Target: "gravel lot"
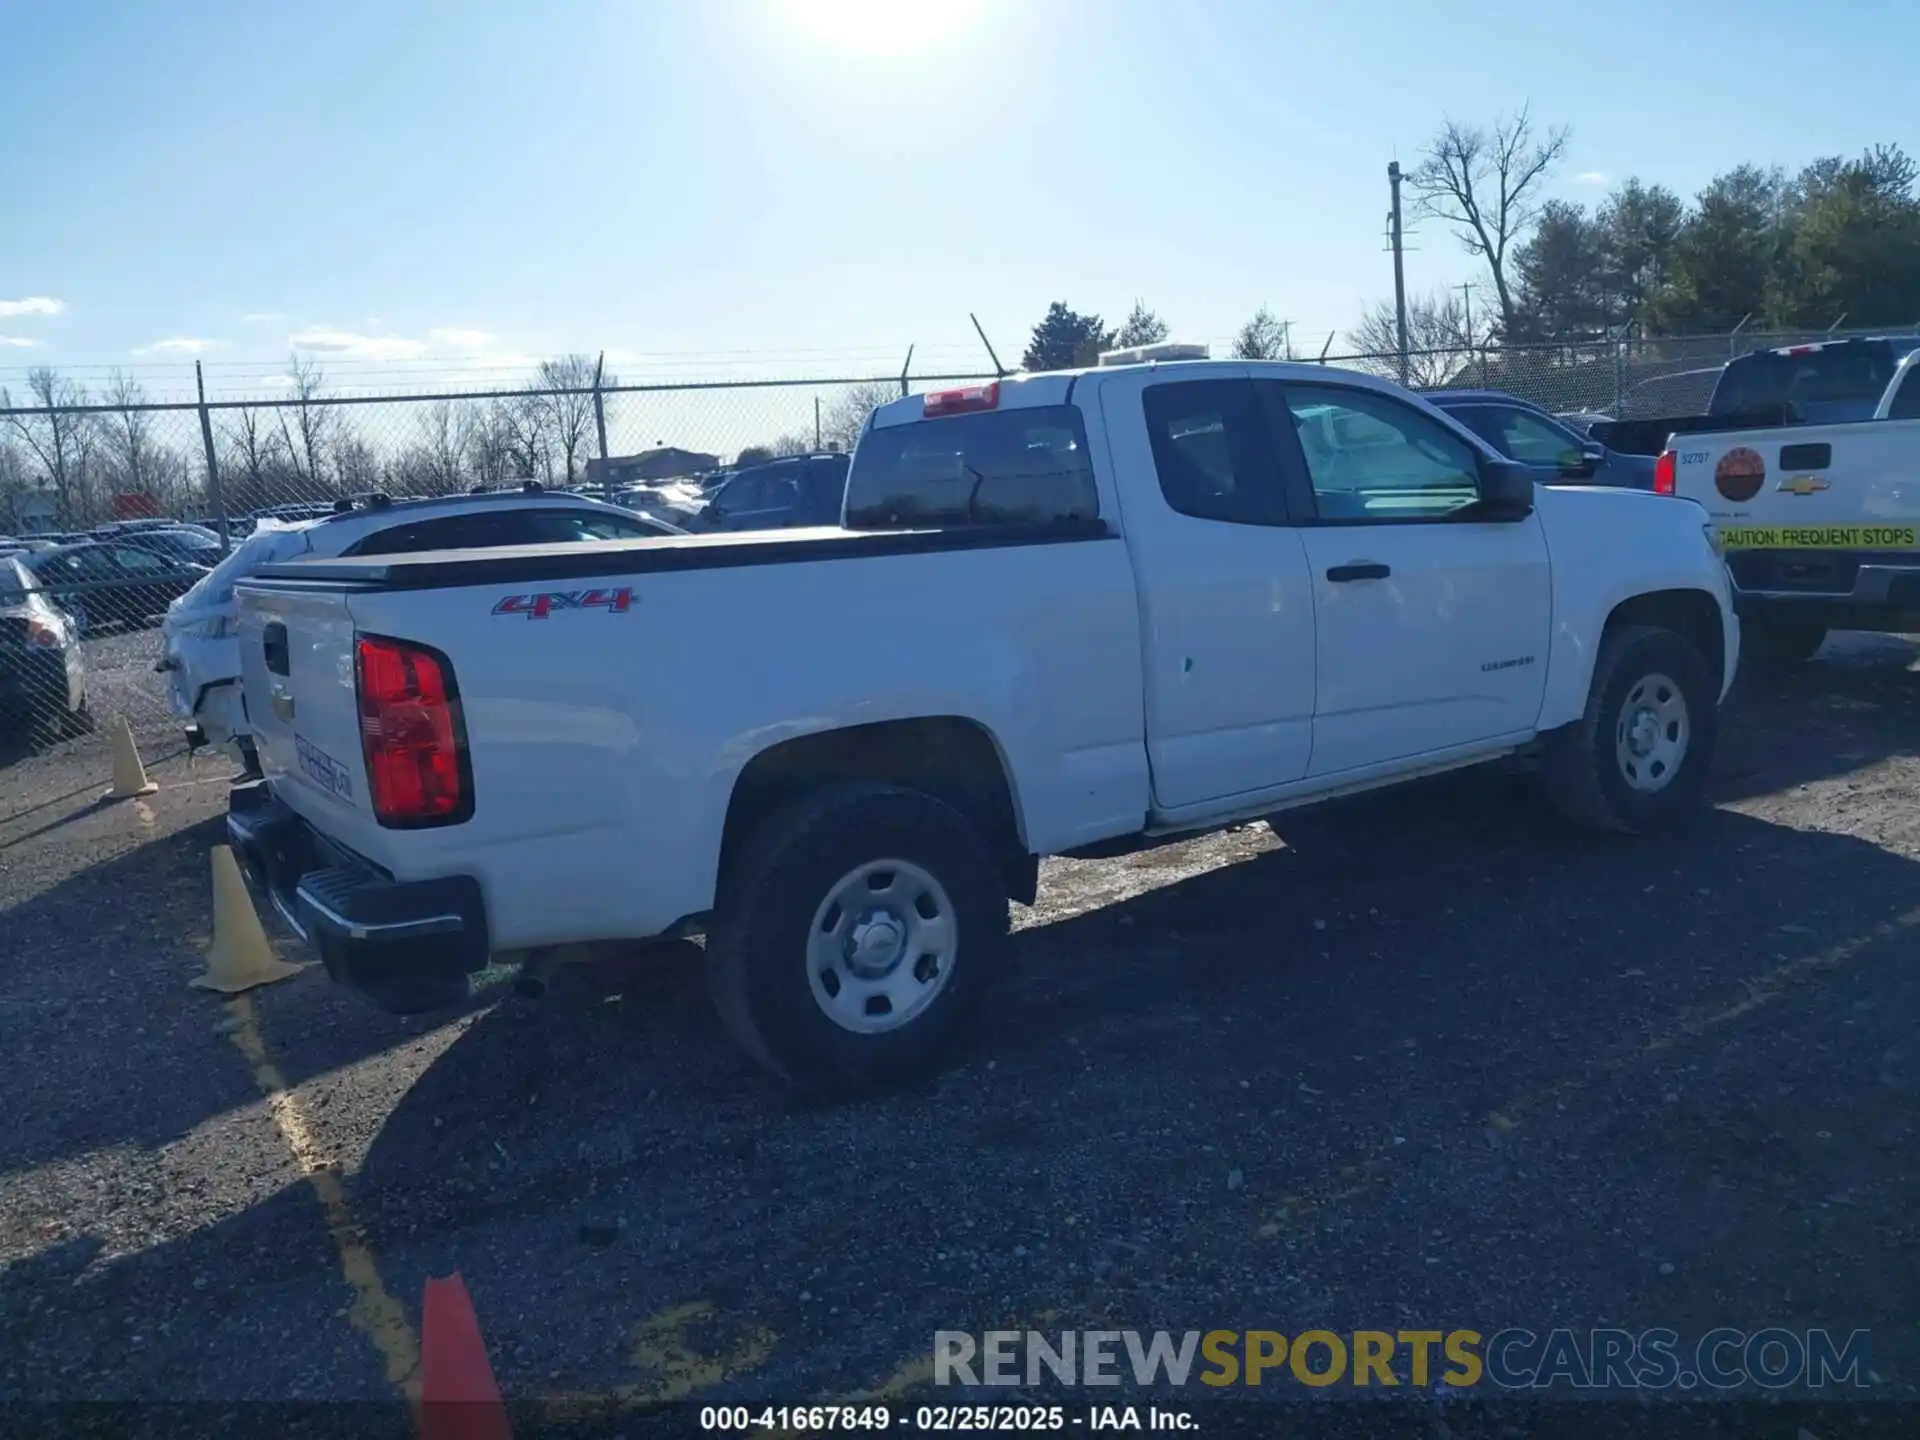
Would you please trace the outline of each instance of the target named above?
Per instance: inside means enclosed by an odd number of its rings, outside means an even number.
[[[1915,1399],[1920,1230],[1914,1207],[1920,932],[1920,645],[1850,636],[1793,681],[1743,684],[1726,727],[1711,811],[1673,840],[1608,843],[1565,833],[1514,778],[1479,772],[1109,862],[1048,862],[1041,906],[1017,913],[1016,976],[971,1062],[920,1092],[843,1108],[797,1105],[769,1087],[725,1041],[705,1005],[693,950],[562,979],[539,1006],[484,995],[464,1014],[408,1022],[382,1016],[311,973],[230,1004],[187,988],[209,929],[207,846],[220,842],[228,763],[149,753],[157,796],[103,808],[101,749],[85,742],[0,769],[0,1021],[14,1091],[0,1137],[0,1399],[389,1399],[413,1369],[423,1280],[458,1269],[471,1287],[503,1389],[574,1413],[638,1411],[655,1398],[801,1400],[876,1393],[913,1403],[936,1328],[1475,1328],[1869,1328],[1879,1395]]]

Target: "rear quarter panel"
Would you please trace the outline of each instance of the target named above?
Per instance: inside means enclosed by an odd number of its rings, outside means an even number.
[[[524,585],[353,594],[349,602],[355,628],[431,644],[451,658],[462,697],[475,786],[476,812],[464,825],[387,836],[385,863],[403,880],[464,871],[481,879],[498,948],[650,935],[712,905],[725,815],[736,778],[756,753],[812,731],[927,715],[973,719],[995,738],[1012,780],[1016,810],[1029,848],[1046,853],[1139,826],[1147,806],[1137,617],[1127,552],[1117,540],[573,579],[553,589],[632,588],[631,609],[558,609],[541,619],[494,608]]]

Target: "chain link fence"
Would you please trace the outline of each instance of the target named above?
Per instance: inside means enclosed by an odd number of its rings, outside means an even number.
[[[455,494],[531,481],[619,500],[635,484],[701,477],[765,457],[849,449],[872,407],[908,391],[991,378],[988,373],[602,386],[588,364],[578,386],[422,393],[346,393],[296,365],[288,392],[264,398],[136,402],[124,386],[113,401],[56,402],[77,392],[48,387],[53,404],[0,406],[0,760],[54,744],[104,744],[92,721],[125,715],[143,747],[178,752],[186,723],[171,695],[156,626],[170,604],[263,517],[321,514],[351,496],[382,492],[397,499]],[[1750,349],[1829,338],[1834,332],[1606,340],[1413,352],[1405,360],[1412,388],[1471,387],[1505,390],[1555,411],[1633,419],[1701,411],[1726,360]],[[1397,378],[1397,354],[1325,354],[1320,362]]]

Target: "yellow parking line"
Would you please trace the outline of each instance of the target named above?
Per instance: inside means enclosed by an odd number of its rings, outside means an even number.
[[[1871,945],[1920,926],[1920,908],[1915,908],[1820,952],[1783,963],[1749,981],[1743,994],[1736,1002],[1683,1009],[1660,1033],[1619,1058],[1601,1064],[1594,1075],[1584,1078],[1563,1078],[1522,1095],[1486,1115],[1486,1124],[1495,1131],[1510,1132],[1545,1104],[1592,1085],[1595,1079],[1615,1074],[1637,1061],[1671,1050],[1682,1042],[1734,1021],[1783,997],[1797,980],[1841,966]],[[1277,1204],[1262,1214],[1256,1233],[1263,1239],[1278,1236],[1287,1223],[1364,1193],[1390,1171],[1393,1144],[1380,1145],[1373,1154],[1298,1192],[1282,1196]]]
[[[1599,1076],[1611,1075],[1638,1060],[1673,1049],[1684,1040],[1694,1038],[1754,1012],[1784,996],[1798,979],[1838,968],[1870,946],[1920,926],[1920,908],[1915,908],[1817,953],[1787,961],[1748,981],[1745,994],[1731,1004],[1687,1007],[1660,1033],[1624,1056],[1600,1066]],[[1488,1116],[1488,1123],[1502,1130],[1512,1130],[1528,1112],[1592,1082],[1584,1080],[1566,1079],[1518,1097]]]
[[[685,1332],[690,1323],[712,1320],[718,1312],[710,1301],[695,1301],[668,1307],[638,1324],[631,1333],[629,1364],[645,1378],[602,1393],[564,1394],[548,1397],[541,1406],[542,1418],[549,1424],[575,1423],[669,1405],[717,1385],[734,1376],[760,1368],[772,1354],[779,1337],[763,1326],[748,1326],[736,1344],[723,1355],[708,1356],[694,1349]]]
[[[243,993],[226,1006],[233,1020],[228,1034],[247,1061],[281,1135],[321,1206],[326,1226],[337,1253],[342,1274],[354,1297],[347,1318],[381,1355],[388,1382],[399,1389],[417,1416],[419,1340],[403,1306],[385,1286],[373,1251],[350,1206],[339,1177],[308,1128],[282,1072],[269,1056],[251,998]]]

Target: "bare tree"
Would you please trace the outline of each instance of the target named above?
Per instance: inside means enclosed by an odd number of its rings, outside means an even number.
[[[21,498],[30,487],[30,476],[25,458],[9,436],[0,436],[0,515],[5,515],[8,529],[23,527],[19,508]]]
[[[107,403],[115,407],[109,442],[111,452],[120,472],[122,487],[134,494],[152,494],[157,487],[160,455],[153,433],[152,413],[141,408],[146,402],[145,392],[137,380],[116,369],[111,375],[105,397]]]
[[[497,403],[472,414],[468,444],[468,460],[476,483],[491,487],[502,485],[515,475],[511,433],[503,414],[503,407]]]
[[[1247,360],[1296,359],[1290,341],[1290,328],[1287,323],[1276,318],[1266,306],[1261,306],[1241,328],[1234,341],[1232,358]]]
[[[6,426],[17,435],[55,491],[61,525],[73,524],[84,508],[87,473],[93,450],[94,415],[73,409],[88,402],[86,388],[45,366],[28,371],[28,392],[41,413],[6,415]],[[0,410],[12,408],[12,399],[5,389],[0,387]]]
[[[323,494],[328,488],[328,452],[337,420],[336,408],[325,403],[325,375],[317,362],[306,360],[296,353],[292,358],[289,372],[293,404],[279,408],[278,418],[287,453],[308,499]],[[289,410],[294,414],[293,422],[289,424]]]
[[[331,447],[333,461],[340,489],[343,494],[364,494],[382,488],[382,467],[372,446],[361,435],[343,434],[335,437]]]
[[[596,422],[592,392],[598,362],[583,354],[571,354],[556,360],[541,361],[531,388],[544,392],[535,398],[545,412],[544,429],[551,447],[556,451],[566,483],[571,485],[585,469],[585,463],[596,442]],[[609,376],[602,383],[613,383]]]
[[[255,406],[244,406],[232,412],[223,429],[227,453],[221,465],[228,482],[225,503],[241,513],[272,504],[275,481],[284,478],[291,469],[283,438],[274,419]]]
[[[1463,125],[1448,118],[1407,180],[1415,196],[1415,213],[1449,222],[1468,253],[1485,259],[1497,295],[1503,336],[1516,330],[1517,311],[1507,272],[1508,253],[1524,236],[1538,214],[1540,187],[1566,152],[1572,132],[1565,126],[1537,133],[1525,107],[1490,127]]]
[[[1462,300],[1449,294],[1409,297],[1407,308],[1408,363],[1407,384],[1414,389],[1439,388],[1458,377],[1471,365],[1472,351]],[[1350,358],[1354,366],[1395,379],[1398,374],[1397,320],[1393,301],[1381,300],[1346,337],[1357,354]]]
[[[499,428],[512,478],[551,480],[553,476],[553,449],[550,428],[550,411],[534,395],[513,400],[496,401],[492,413],[494,422]]]
[[[815,449],[811,436],[795,432],[778,436],[764,447],[771,452],[774,457],[784,457],[808,454]]]
[[[827,446],[851,452],[873,410],[899,398],[898,386],[887,382],[873,381],[849,386],[825,408],[821,426],[821,442]]]
[[[415,417],[420,439],[402,459],[402,470],[411,484],[425,493],[449,493],[462,488],[474,439],[475,419],[470,405],[442,399],[422,409]]]

